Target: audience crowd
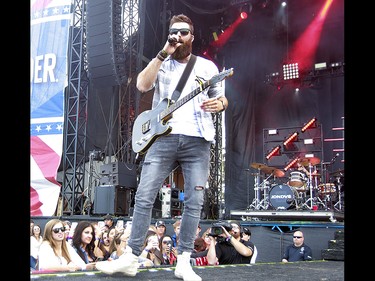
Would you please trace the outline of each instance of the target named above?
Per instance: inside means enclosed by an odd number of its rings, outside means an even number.
[[[30,220],[30,272],[48,272],[90,270],[96,270],[96,262],[106,260],[110,261],[117,259],[124,253],[131,231],[131,227],[127,227],[131,222],[124,224],[123,219],[118,219],[115,225],[112,215],[107,215],[102,220],[71,222],[67,220],[51,219],[45,224],[43,232],[41,226]],[[201,266],[210,265],[255,263],[257,255],[257,249],[251,239],[251,232],[249,227],[242,227],[238,221],[227,221],[208,228],[200,235],[202,228],[198,224],[194,246],[194,251],[191,255],[191,264]],[[138,267],[176,266],[178,241],[181,220],[177,219],[173,224],[173,234],[168,236],[166,225],[163,220],[158,220],[155,224],[150,225],[143,246],[143,250],[138,260]],[[304,243],[304,234],[300,231],[295,231],[293,235],[293,243],[286,247],[281,262],[307,261],[312,260],[312,249]]]

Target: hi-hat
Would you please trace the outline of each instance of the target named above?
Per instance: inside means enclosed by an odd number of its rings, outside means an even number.
[[[302,158],[298,161],[304,166],[308,166],[309,164],[314,165],[316,165],[320,163],[320,159],[316,157],[310,157],[308,158]]]
[[[343,177],[344,175],[344,170],[339,169],[339,170],[332,172],[330,175],[334,177]]]
[[[269,167],[261,163],[252,163],[251,166],[253,168],[262,170],[263,169],[267,168]]]
[[[285,172],[279,169],[276,169],[272,171],[273,175],[277,177],[284,177],[285,173]]]

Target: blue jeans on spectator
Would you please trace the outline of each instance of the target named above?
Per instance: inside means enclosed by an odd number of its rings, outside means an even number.
[[[165,180],[178,164],[181,166],[184,179],[184,208],[182,215],[178,248],[178,253],[187,252],[193,252],[194,248],[194,241],[204,201],[204,191],[208,179],[209,173],[210,149],[211,143],[202,138],[176,134],[171,134],[159,137],[151,146],[145,156],[139,183],[135,197],[133,217],[131,233],[128,244],[132,249],[133,254],[140,256],[147,231],[151,223],[152,209],[157,195]]]
[[[37,259],[32,256],[30,256],[30,267],[32,270],[36,270],[37,263]]]

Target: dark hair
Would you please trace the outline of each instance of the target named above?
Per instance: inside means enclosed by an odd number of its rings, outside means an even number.
[[[95,262],[96,258],[96,257],[94,253],[95,243],[95,229],[93,225],[88,221],[80,221],[77,225],[74,231],[72,242],[73,247],[75,248],[78,254],[82,259],[82,260],[86,262],[86,260],[84,254],[81,250],[80,248],[81,244],[81,235],[85,228],[90,227],[91,227],[93,235],[93,237],[90,243],[86,246],[88,254]]]
[[[190,18],[183,14],[178,14],[180,15],[175,15],[171,18],[169,27],[170,27],[175,23],[180,22],[184,22],[189,24],[189,29],[190,27],[191,34],[194,34],[194,28],[193,23]]]

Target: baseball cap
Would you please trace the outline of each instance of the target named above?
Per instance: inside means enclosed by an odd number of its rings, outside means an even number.
[[[113,220],[113,217],[109,214],[108,214],[102,219],[105,220]]]
[[[155,227],[164,226],[165,227],[166,226],[164,221],[160,220],[155,223]]]
[[[247,234],[247,235],[251,236],[251,232],[249,228],[247,227],[243,227],[243,233]]]

